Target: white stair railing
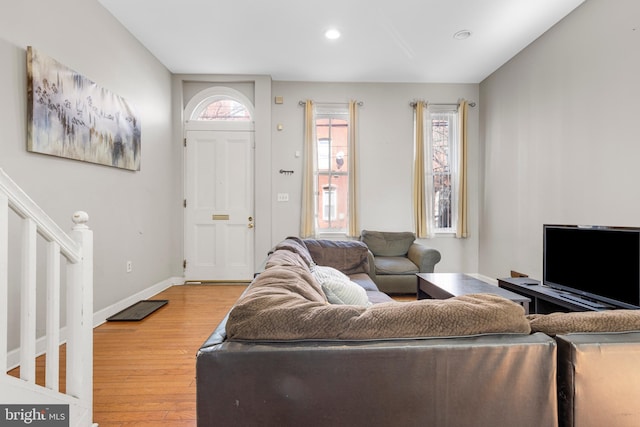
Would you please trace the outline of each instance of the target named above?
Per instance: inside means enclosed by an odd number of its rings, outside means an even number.
[[[0,168],[0,365],[3,369],[0,378],[0,404],[26,404],[39,405],[56,404],[69,405],[69,426],[85,427],[92,425],[93,385],[93,233],[87,226],[88,216],[85,212],[76,212],[73,216],[74,227],[70,233],[66,233],[28,197]],[[7,374],[8,355],[7,351],[9,288],[9,211],[17,213],[21,227],[20,254],[20,380]],[[45,385],[36,384],[36,313],[37,287],[37,243],[38,235],[44,239],[46,247],[46,266],[44,287],[46,291],[46,348]],[[60,392],[60,375],[59,370],[61,335],[60,313],[61,301],[61,259],[66,259],[66,389],[64,393]]]

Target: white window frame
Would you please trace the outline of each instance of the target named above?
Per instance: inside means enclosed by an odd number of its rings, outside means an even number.
[[[425,114],[425,175],[425,186],[427,205],[427,219],[429,227],[433,234],[455,234],[457,226],[459,197],[460,164],[459,159],[460,153],[459,114],[457,105],[428,105]],[[436,217],[439,206],[441,194],[434,184],[437,173],[434,169],[434,158],[437,154],[435,146],[433,123],[440,116],[448,121],[448,135],[446,147],[448,159],[448,174],[442,175],[450,175],[450,219],[449,226],[441,226]]]

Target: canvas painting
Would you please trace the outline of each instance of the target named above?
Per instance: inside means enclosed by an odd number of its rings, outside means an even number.
[[[73,70],[44,55],[32,47],[27,48],[28,96],[28,126],[27,147],[28,151],[63,157],[137,171],[140,170],[141,144],[141,133],[140,120],[133,108],[125,99],[111,92]]]

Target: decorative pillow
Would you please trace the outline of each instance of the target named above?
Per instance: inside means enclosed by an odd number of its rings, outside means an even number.
[[[333,279],[341,281],[351,281],[347,275],[336,269],[328,266],[314,265],[311,269],[312,274],[317,281],[321,283],[328,279]]]
[[[348,276],[336,269],[326,266],[319,266],[312,267],[312,274],[321,286],[330,304],[340,304],[366,306],[370,305],[365,289],[350,280]]]
[[[363,306],[365,307],[371,305],[366,292],[362,287],[353,282],[349,281],[345,282],[340,280],[332,279],[328,279],[320,284],[330,304],[339,304]]]

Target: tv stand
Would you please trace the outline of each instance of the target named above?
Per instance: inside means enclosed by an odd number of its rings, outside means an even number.
[[[541,285],[539,281],[528,278],[506,278],[498,280],[499,287],[503,288],[527,297],[531,298],[530,309],[530,313],[547,314],[554,312],[589,311],[600,311],[619,308],[609,304],[593,301],[571,293]]]
[[[595,301],[589,299],[574,295],[570,293],[566,292],[559,291],[563,298],[568,299],[572,301],[587,305],[591,307],[596,310],[602,310],[615,308],[613,306]]]

